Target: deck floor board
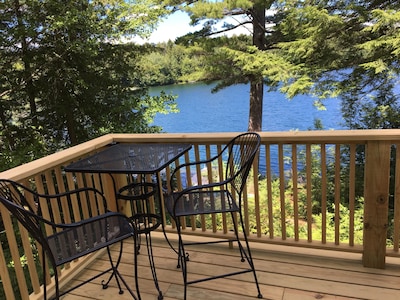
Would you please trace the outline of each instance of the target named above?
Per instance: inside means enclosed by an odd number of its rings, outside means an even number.
[[[331,251],[257,244],[253,248],[253,255],[262,293],[265,299],[281,300],[308,299],[340,300],[345,299],[378,299],[391,300],[400,299],[400,259],[391,259],[385,270],[364,268],[361,263],[361,255]],[[199,300],[203,299],[212,300],[245,300],[256,299],[257,294],[252,274],[248,273],[242,275],[195,284],[188,287],[188,299]],[[218,244],[214,245],[191,246],[187,249],[190,254],[189,271],[189,279],[196,279],[203,276],[212,275],[237,268],[243,265],[237,257],[235,249],[229,249],[226,245]],[[171,250],[161,234],[153,232],[153,246],[159,284],[165,300],[183,299],[183,291],[182,276],[180,270],[176,268],[176,254]],[[132,299],[127,291],[119,296],[115,280],[112,280],[108,289],[102,289],[99,285],[102,279],[98,279],[62,297],[66,300],[95,300],[99,299],[116,300]],[[145,249],[142,244],[141,253],[138,257],[139,283],[142,300],[150,300],[157,299],[157,294],[149,267],[148,257]],[[123,258],[119,269],[130,286],[134,289],[133,265],[133,243],[125,243]],[[80,281],[107,267],[107,256],[105,255],[97,259],[87,268],[74,279]],[[117,256],[117,248],[113,254]],[[172,240],[175,235],[170,234]]]

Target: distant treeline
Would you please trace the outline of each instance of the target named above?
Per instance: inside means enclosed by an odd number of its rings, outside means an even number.
[[[192,82],[204,80],[204,71],[203,56],[200,50],[196,52],[196,47],[188,47],[176,44],[171,41],[170,42],[158,44],[148,50],[148,54],[144,55],[141,59],[141,63],[139,64],[142,68],[141,77],[141,82],[142,86],[159,86],[171,84]]]

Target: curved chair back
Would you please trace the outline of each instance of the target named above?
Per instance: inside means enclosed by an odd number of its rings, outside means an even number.
[[[16,182],[2,179],[0,182],[0,201],[16,219],[20,222],[22,226],[26,228],[31,236],[40,244],[45,252],[49,254],[48,258],[53,267],[57,266],[55,257],[54,257],[47,241],[47,237],[44,231],[43,224],[44,223],[38,212],[39,208],[39,203],[34,192],[21,185]],[[28,190],[32,196],[33,196],[30,203],[24,194],[25,190]]]
[[[41,245],[46,244],[46,238],[42,231],[40,219],[37,212],[33,207],[38,207],[36,199],[32,199],[32,203],[28,202],[27,198],[24,196],[23,191],[27,187],[24,187],[13,181],[5,180],[0,180],[0,202],[8,209],[11,214],[17,218],[20,223],[24,226]]]
[[[245,186],[248,175],[252,165],[253,161],[258,150],[261,142],[261,137],[256,133],[252,132],[248,132],[239,135],[230,141],[226,146],[222,152],[227,151],[228,155],[226,170],[225,174],[227,182],[228,180],[232,186],[239,195],[241,194]]]

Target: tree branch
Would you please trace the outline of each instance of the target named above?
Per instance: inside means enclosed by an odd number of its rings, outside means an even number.
[[[241,22],[241,23],[236,25],[232,25],[232,27],[226,28],[221,29],[217,31],[214,31],[204,35],[205,36],[211,36],[223,33],[228,32],[235,29],[240,27],[246,24],[250,24],[253,22],[249,21],[245,21],[247,22]],[[250,29],[249,32],[251,33]]]

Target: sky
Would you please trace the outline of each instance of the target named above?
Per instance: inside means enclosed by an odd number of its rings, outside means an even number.
[[[186,34],[200,29],[201,26],[189,26],[190,20],[189,16],[185,13],[179,11],[165,19],[158,25],[158,29],[154,32],[152,34],[149,41],[151,43],[166,42],[169,40],[173,41],[178,37],[182,36]]]
[[[150,38],[143,42],[154,43],[166,42],[170,40],[173,41],[178,37],[182,36],[188,33],[196,31],[201,29],[201,25],[193,26],[189,25],[190,21],[190,17],[186,13],[179,11],[176,12],[160,22],[157,30],[153,32]],[[229,34],[249,33],[249,31],[244,28],[234,31],[234,33]],[[235,20],[229,20],[234,24],[235,24]]]

